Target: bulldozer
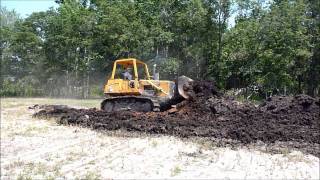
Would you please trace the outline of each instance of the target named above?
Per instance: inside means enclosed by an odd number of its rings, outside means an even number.
[[[152,77],[149,73],[147,64],[135,58],[118,59],[113,63],[113,67],[111,75],[104,86],[105,99],[101,102],[101,109],[108,112],[127,110],[137,111],[139,112],[162,111],[167,110],[173,107],[177,104],[183,101],[191,98],[190,94],[187,92],[185,87],[194,80],[185,76],[179,76],[176,81],[163,80],[159,80],[159,73],[156,73],[156,65],[154,65],[153,73]]]

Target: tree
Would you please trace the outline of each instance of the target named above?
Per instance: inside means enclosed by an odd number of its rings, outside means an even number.
[[[299,93],[307,92],[312,95],[318,93],[320,80],[319,49],[319,7],[313,5],[319,2],[312,0],[294,0],[276,1],[267,3],[260,0],[220,0],[216,1],[208,0],[168,0],[164,1],[146,0],[121,0],[117,1],[91,0],[58,0],[59,7],[45,12],[34,13],[24,19],[20,19],[16,13],[1,8],[1,34],[2,76],[17,80],[6,84],[13,88],[27,84],[44,89],[44,93],[51,95],[87,97],[90,93],[90,88],[101,89],[109,72],[113,61],[120,58],[131,57],[141,59],[150,65],[159,64],[161,76],[166,79],[174,79],[180,75],[185,75],[195,79],[214,79],[220,88],[246,88],[252,86],[259,86],[267,93]],[[237,15],[234,27],[228,26],[231,9],[235,9]],[[13,94],[27,94],[22,92],[14,93],[7,91]]]
[[[263,86],[266,91],[272,91],[277,89],[283,92],[289,92],[293,93],[302,92],[306,85],[307,69],[311,57],[310,46],[310,42],[311,38],[306,25],[308,21],[306,14],[306,4],[301,0],[296,1],[286,1],[276,2],[271,5],[269,10],[257,6],[257,10],[245,14],[241,13],[236,26],[227,33],[228,39],[227,48],[225,52],[228,63],[229,80],[234,82],[235,76],[238,80],[238,85],[243,86],[258,84]]]

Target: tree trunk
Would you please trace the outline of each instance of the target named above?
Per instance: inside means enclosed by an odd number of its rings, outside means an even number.
[[[320,72],[319,74],[320,66],[320,48],[318,47],[319,48],[315,48],[314,51],[310,65],[309,71],[308,73],[307,90],[307,94],[311,96],[315,96],[315,95],[320,92],[316,92],[317,86],[319,86],[320,80]]]

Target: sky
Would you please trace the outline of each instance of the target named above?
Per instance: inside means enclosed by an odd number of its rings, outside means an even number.
[[[51,7],[58,7],[58,4],[55,3],[54,0],[1,0],[1,7],[6,7],[7,10],[15,10],[22,18],[26,18],[26,17],[34,12],[46,11],[47,10]]]

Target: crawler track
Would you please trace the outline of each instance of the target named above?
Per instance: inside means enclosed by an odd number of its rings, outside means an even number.
[[[142,112],[159,111],[160,108],[158,103],[157,100],[148,97],[136,96],[122,96],[120,97],[110,97],[105,99],[101,104],[101,109],[107,112],[113,112],[126,110],[130,110],[138,112]]]

